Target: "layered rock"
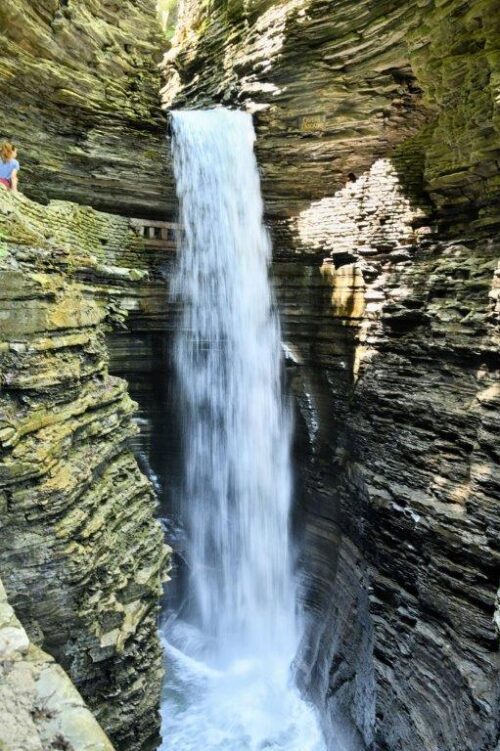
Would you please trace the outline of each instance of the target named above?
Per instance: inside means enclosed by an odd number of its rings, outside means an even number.
[[[279,292],[287,336],[292,342],[300,365],[295,365],[295,386],[311,445],[305,468],[306,502],[309,514],[305,565],[314,578],[307,597],[314,617],[310,630],[314,656],[311,689],[329,677],[320,705],[338,700],[370,743],[373,734],[360,719],[359,680],[370,668],[365,659],[362,668],[345,670],[367,650],[354,624],[360,621],[373,630],[377,748],[432,748],[489,749],[495,738],[498,712],[498,640],[493,621],[498,561],[498,517],[493,500],[499,492],[495,437],[498,422],[497,353],[494,279],[498,247],[472,237],[459,243],[439,241],[421,227],[414,233],[403,223],[409,204],[394,188],[394,175],[380,167],[337,194],[331,240],[338,241],[337,251],[322,267],[323,275],[312,265],[304,276],[300,264],[279,264]],[[366,625],[362,589],[370,591],[371,627]],[[389,212],[394,229],[381,232],[377,215]],[[338,562],[350,550],[350,564],[343,575]],[[345,631],[346,611],[351,613],[353,635]],[[366,681],[360,704],[369,712]],[[352,218],[357,217],[359,233],[352,234]],[[325,536],[332,546],[325,554]],[[321,221],[313,225],[320,235]]]
[[[37,200],[64,199],[131,216],[164,216],[169,196],[165,141],[166,124],[159,108],[159,74],[157,65],[166,41],[157,18],[155,0],[126,1],[115,3],[104,0],[52,0],[35,3],[24,0],[5,0],[0,10],[0,94],[3,104],[0,115],[0,139],[9,138],[18,144],[22,170],[20,175],[23,192]]]
[[[413,3],[294,0],[270,3],[215,3],[209,15],[201,4],[181,3],[179,30],[165,61],[165,105],[237,104],[254,110],[268,219],[275,241],[274,273],[286,339],[291,385],[298,402],[298,451],[304,532],[303,595],[310,617],[300,668],[300,682],[322,708],[325,727],[345,749],[490,751],[498,743],[498,638],[493,621],[499,573],[498,456],[495,444],[498,417],[497,281],[498,175],[498,16],[492,2]]]
[[[155,500],[152,486],[140,471],[128,446],[137,429],[133,420],[135,406],[128,395],[125,382],[109,375],[103,327],[123,319],[130,304],[139,305],[131,290],[141,284],[146,272],[117,267],[104,262],[102,238],[108,248],[137,247],[138,239],[126,220],[57,202],[45,208],[5,191],[0,197],[1,255],[0,278],[0,322],[1,422],[0,505],[2,511],[0,569],[9,598],[33,643],[43,648],[63,666],[116,746],[121,749],[149,749],[157,745],[162,662],[156,622],[167,553],[160,525],[154,520]]]
[[[335,4],[321,0],[289,0],[285,2],[259,2],[248,5],[220,2],[205,19],[202,5],[185,3],[173,45],[163,62],[167,83],[163,91],[165,106],[184,104],[235,103],[257,113],[258,153],[269,216],[283,220],[308,206],[310,200],[332,194],[344,183],[349,173],[359,173],[370,167],[375,157],[384,155],[395,145],[416,132],[428,115],[421,105],[421,91],[411,70],[406,42],[407,29],[415,17],[415,4],[365,2],[362,7],[346,0]]]
[[[30,642],[26,633],[7,600],[4,588],[0,581],[0,656],[1,660],[0,675],[0,746],[11,751],[43,751],[47,749],[67,748],[76,751],[113,751],[112,745],[86,706],[69,678],[51,657]]]
[[[450,195],[455,209],[475,206],[476,219],[481,220],[498,197],[495,160],[498,156],[498,66],[498,20],[494,0],[473,3],[451,0],[436,7],[433,2],[364,2],[361,6],[348,0],[334,4],[325,0],[283,0],[271,3],[262,0],[251,5],[220,1],[208,13],[202,4],[182,2],[172,48],[164,58],[164,106],[225,104],[243,106],[257,113],[258,149],[269,216],[285,220],[313,200],[333,194],[351,174],[358,175],[371,167],[375,159],[389,155],[404,141],[407,147],[397,160],[403,185],[413,194],[415,179],[422,183],[440,208]]]

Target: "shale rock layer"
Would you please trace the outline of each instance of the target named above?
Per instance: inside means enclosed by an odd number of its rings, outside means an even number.
[[[254,111],[268,220],[275,242],[274,278],[283,319],[291,385],[297,399],[297,448],[303,516],[303,593],[310,624],[301,655],[300,682],[322,709],[326,732],[348,750],[368,747],[383,751],[491,751],[499,739],[498,644],[495,609],[500,570],[498,494],[498,288],[500,16],[490,0],[431,2],[294,0],[245,4],[221,1],[210,7],[188,1],[181,3],[178,32],[164,62],[166,106],[240,105]]]
[[[167,196],[165,140],[166,124],[159,108],[159,76],[157,65],[166,41],[156,17],[156,0],[143,0],[112,2],[108,0],[49,0],[34,3],[27,0],[3,0],[0,9],[0,139],[9,138],[18,144],[22,170],[20,175],[23,192],[37,200],[64,199],[131,216],[163,215]]]
[[[258,147],[268,211],[272,216],[289,217],[311,201],[334,193],[351,174],[359,175],[372,166],[374,160],[394,152],[396,145],[406,142],[405,155],[399,158],[400,175],[408,191],[421,193],[422,181],[439,209],[448,202],[456,229],[463,226],[456,214],[470,211],[478,223],[487,223],[485,215],[499,196],[496,162],[499,152],[499,18],[495,0],[448,0],[444,3],[385,0],[355,3],[350,0],[285,0],[247,4],[219,0],[208,14],[205,5],[186,1],[180,3],[179,23],[173,45],[164,60],[165,85],[163,90],[164,106],[208,106],[215,103],[237,104],[255,112],[259,141]]]
[[[128,445],[137,429],[132,418],[136,407],[128,395],[125,382],[109,375],[103,327],[123,320],[131,290],[147,273],[104,264],[101,238],[122,248],[137,241],[126,220],[61,203],[44,208],[19,195],[0,195],[1,256],[0,275],[0,506],[2,518],[0,533],[0,568],[9,599],[33,643],[42,647],[64,667],[118,749],[153,749],[158,741],[159,720],[158,713],[162,665],[156,622],[167,553],[160,525],[154,519],[155,500],[152,486],[140,471]]]
[[[41,751],[45,749],[70,748],[76,751],[113,751],[113,747],[77,692],[69,678],[53,659],[31,643],[7,600],[4,588],[0,581],[0,656],[1,660],[0,675],[0,747],[13,751]]]

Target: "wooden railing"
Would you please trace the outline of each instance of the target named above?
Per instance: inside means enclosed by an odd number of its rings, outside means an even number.
[[[177,236],[181,226],[172,222],[166,222],[151,220],[131,219],[130,224],[139,236],[143,238],[144,243],[147,248],[155,248],[168,251],[176,251],[177,247]]]

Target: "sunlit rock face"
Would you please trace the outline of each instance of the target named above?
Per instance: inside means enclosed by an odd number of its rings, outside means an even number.
[[[7,600],[5,591],[0,581],[0,656],[1,660],[0,675],[0,743],[6,748],[27,751],[42,751],[46,748],[57,748],[64,744],[75,751],[113,751],[112,745],[86,706],[69,678],[53,658],[31,643],[25,631]]]
[[[166,40],[156,16],[156,0],[115,2],[82,0],[35,2],[27,0],[4,0],[0,9],[0,97],[3,103],[0,115],[0,137],[12,139],[18,146],[23,190],[36,201],[56,198],[70,200],[122,214],[136,216],[163,215],[168,197],[166,151],[164,140],[166,125],[159,106],[160,79],[157,66]]]
[[[154,488],[140,470],[128,444],[137,431],[133,418],[135,409],[125,382],[109,375],[104,329],[123,323],[129,308],[140,311],[147,271],[116,266],[118,258],[133,257],[141,245],[127,220],[61,202],[45,207],[4,191],[0,196],[0,369],[2,388],[0,399],[0,512],[0,569],[9,600],[34,645],[41,647],[65,669],[117,749],[136,751],[155,748],[159,740],[159,699],[162,676],[162,659],[156,623],[167,554],[160,525],[155,519]],[[95,749],[111,747],[96,735]],[[18,709],[23,702],[22,694],[14,694]]]
[[[320,0],[257,1],[249,3],[218,1],[206,15],[205,5],[186,1],[180,3],[179,22],[171,48],[164,58],[164,107],[223,102],[256,111],[256,126],[260,135],[259,154],[269,214],[287,218],[312,200],[331,195],[346,182],[349,173],[361,174],[370,168],[375,159],[393,153],[398,159],[399,171],[406,191],[421,193],[423,184],[441,210],[450,196],[451,223],[464,227],[457,219],[457,208],[468,210],[485,225],[488,208],[498,195],[493,161],[498,154],[498,34],[494,0],[469,4],[454,0],[437,7],[431,2],[343,2],[334,4]],[[400,153],[395,147],[406,144]]]
[[[254,111],[267,212],[275,244],[274,278],[281,311],[290,382],[297,403],[297,490],[303,510],[303,598],[310,616],[308,635],[300,656],[300,682],[322,709],[327,736],[339,728],[350,747],[373,743],[376,749],[487,751],[495,746],[498,711],[498,637],[494,623],[499,564],[498,468],[495,444],[499,399],[495,376],[499,362],[495,324],[498,320],[498,189],[495,175],[500,143],[498,128],[498,33],[494,3],[360,3],[296,2],[216,3],[208,16],[201,4],[181,3],[179,29],[164,64],[166,106],[201,106],[218,101]]]

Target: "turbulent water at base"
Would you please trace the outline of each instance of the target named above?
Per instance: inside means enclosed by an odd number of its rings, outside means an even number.
[[[253,149],[254,134],[251,116],[241,112],[216,109],[205,111],[181,111],[172,113],[173,160],[183,229],[172,291],[181,308],[175,355],[184,425],[184,483],[180,504],[188,541],[186,553],[189,578],[182,616],[171,618],[165,629],[167,680],[162,710],[164,751],[320,751],[323,747],[315,713],[299,696],[289,672],[299,639],[297,623],[290,537],[291,470],[290,465],[291,423],[281,394],[281,350],[279,321],[274,311],[268,273],[271,246],[263,224],[259,177]]]

